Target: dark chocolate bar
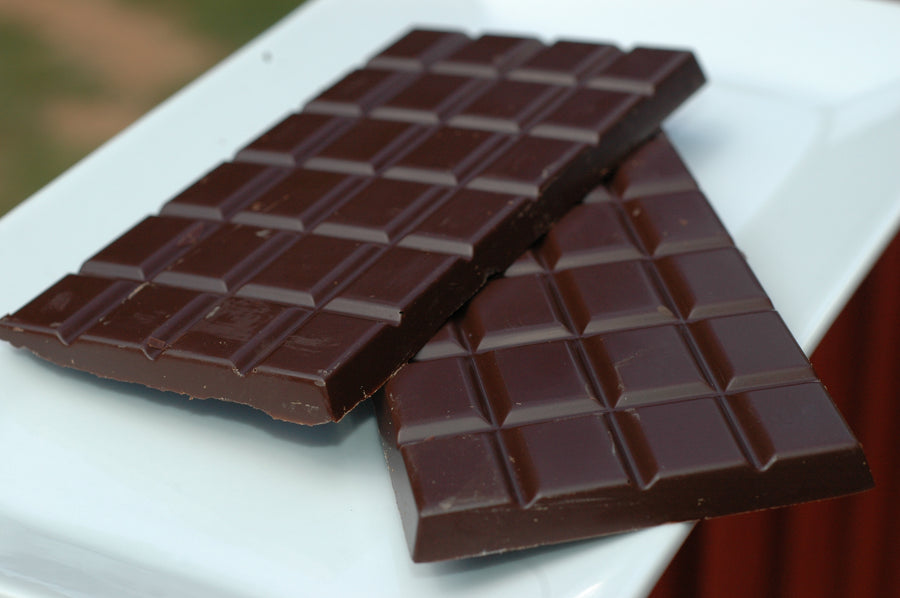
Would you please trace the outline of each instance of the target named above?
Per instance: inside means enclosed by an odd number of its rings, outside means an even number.
[[[626,54],[609,45],[561,42],[549,47],[531,39],[488,35],[472,41],[460,33],[413,31],[241,150],[234,161],[219,166],[89,260],[77,274],[66,277],[16,313],[0,320],[0,337],[59,364],[200,398],[219,398],[249,404],[278,418],[310,425],[335,420],[372,393],[440,327],[494,273],[502,271],[631,149],[650,136],[661,120],[702,84],[703,75],[690,52],[637,48]]]
[[[662,523],[689,520],[824,498],[865,489],[873,484],[863,454],[807,360],[673,148],[662,135],[630,155],[606,187],[598,188],[554,226],[553,230],[502,277],[492,281],[442,328],[420,353],[375,395],[383,441],[412,558],[417,561],[452,559],[620,532]]]

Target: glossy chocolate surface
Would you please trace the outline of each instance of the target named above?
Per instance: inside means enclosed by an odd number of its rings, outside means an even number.
[[[219,166],[124,235],[21,310],[0,320],[0,336],[59,364],[200,398],[213,397],[250,404],[280,419],[309,424],[336,420],[385,382],[491,274],[502,271],[628,151],[649,136],[662,119],[702,84],[703,76],[689,52],[639,49],[626,53],[607,45],[561,43],[548,47],[532,39],[488,35],[472,41],[459,33],[413,31],[241,150],[233,161]]]
[[[608,183],[588,195],[502,277],[491,281],[376,395],[383,440],[411,553],[416,562],[452,559],[620,532],[662,523],[695,519],[830,497],[867,488],[873,483],[860,447],[743,258],[666,138],[661,135],[632,154]]]

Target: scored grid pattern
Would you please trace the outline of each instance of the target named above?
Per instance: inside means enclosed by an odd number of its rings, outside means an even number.
[[[240,151],[234,162],[224,163],[84,264],[80,274],[68,277],[3,324],[14,329],[55,335],[66,347],[80,340],[139,350],[146,359],[228,368],[241,377],[292,375],[297,383],[312,385],[312,395],[327,394],[337,368],[360,356],[359,338],[376,338],[396,354],[378,375],[353,382],[353,397],[344,397],[333,413],[326,397],[325,414],[291,413],[302,397],[287,407],[256,404],[276,416],[308,423],[337,418],[375,388],[426,339],[425,333],[402,335],[386,328],[402,325],[433,330],[493,272],[502,268],[574,200],[595,169],[640,140],[641,133],[623,140],[617,128],[638,106],[652,114],[636,127],[648,131],[703,79],[690,53],[641,49],[625,54],[610,46],[562,42],[548,48],[532,39],[488,35],[474,41],[458,33],[414,31],[351,74]],[[249,389],[233,391],[224,382],[214,390],[189,374],[162,379],[134,361],[138,381],[200,397],[215,396],[246,401]],[[584,144],[599,142],[608,134],[608,149],[588,167]],[[86,368],[113,377],[124,377],[97,357]],[[324,339],[311,337],[312,330],[326,330],[325,322],[336,328]],[[116,323],[122,317],[141,320],[140,326]],[[591,101],[575,116],[570,105]],[[84,295],[84,305],[59,298]],[[459,297],[439,290],[452,283]],[[296,372],[283,367],[294,360]]]
[[[599,188],[562,219],[543,240],[467,304],[379,394],[381,426],[401,504],[417,504],[403,515],[414,560],[439,560],[620,531],[657,523],[773,506],[792,500],[798,483],[816,473],[802,464],[824,458],[838,465],[856,456],[855,467],[811,491],[806,500],[864,487],[867,474],[859,449],[802,353],[672,147],[662,135],[629,157],[606,188]],[[783,472],[796,467],[788,483]],[[582,521],[575,529],[567,518]]]

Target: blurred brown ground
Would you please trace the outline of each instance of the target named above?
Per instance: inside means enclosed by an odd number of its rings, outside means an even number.
[[[299,0],[259,0],[252,3],[240,0],[0,0],[0,215],[177,90],[297,6]]]

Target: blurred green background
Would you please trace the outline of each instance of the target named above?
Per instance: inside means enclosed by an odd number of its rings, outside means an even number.
[[[300,0],[69,0],[0,0],[0,216],[138,117],[301,4]]]

